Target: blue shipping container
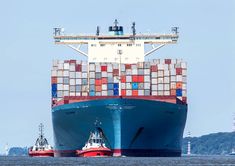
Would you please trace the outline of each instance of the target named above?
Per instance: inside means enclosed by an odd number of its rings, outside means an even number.
[[[176,89],[176,96],[182,96],[182,89]]]
[[[118,89],[114,89],[113,94],[115,95],[113,96],[118,96],[119,94],[119,90]]]
[[[52,91],[52,98],[57,98],[57,92],[56,91]]]
[[[50,90],[54,91],[57,91],[57,84],[52,84],[51,88],[53,88]]]
[[[114,88],[113,84],[112,83],[108,83],[108,90],[113,90]]]
[[[119,83],[115,83],[114,82],[113,87],[114,90],[119,88]]]
[[[132,83],[132,89],[136,90],[137,88],[138,90],[138,83]]]
[[[89,94],[89,96],[95,96],[95,92],[94,91],[90,91]]]

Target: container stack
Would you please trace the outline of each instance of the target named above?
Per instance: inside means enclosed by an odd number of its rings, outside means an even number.
[[[61,61],[55,60],[54,62],[53,60],[53,65],[51,81],[52,85],[52,98],[58,100],[56,101],[63,99],[64,96],[88,96],[88,72],[87,63],[85,62],[73,60],[69,60]]]
[[[117,63],[90,63],[89,66],[89,96],[118,96],[119,94],[119,64]]]
[[[121,64],[121,95],[124,96],[149,96],[150,94],[150,63],[148,62],[140,62],[136,64]]]
[[[70,60],[61,61],[57,60],[53,61],[53,66],[51,78],[52,96],[53,100],[61,100],[65,96],[120,96],[118,95],[127,96],[175,96],[186,103],[187,97],[186,83],[187,79],[186,75],[187,69],[186,63],[179,59],[174,60],[170,59],[155,59],[147,62],[139,62],[135,64],[102,63],[95,62],[88,63],[84,61]],[[121,94],[119,94],[119,88],[121,88]],[[119,72],[119,66],[121,71]]]

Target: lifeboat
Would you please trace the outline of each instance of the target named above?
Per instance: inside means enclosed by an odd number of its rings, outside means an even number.
[[[104,139],[101,132],[99,132],[96,128],[95,132],[91,132],[88,140],[84,147],[83,146],[82,150],[77,150],[76,152],[79,157],[105,157],[112,156],[113,152],[107,147],[106,147]]]
[[[43,130],[43,126],[41,123],[39,126],[39,132],[40,130],[39,136],[36,141],[35,145],[29,148],[28,151],[29,156],[34,157],[54,157],[54,153],[53,148],[50,144],[49,146],[47,139],[44,137]]]

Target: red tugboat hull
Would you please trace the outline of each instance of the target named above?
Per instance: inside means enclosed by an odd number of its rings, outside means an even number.
[[[54,157],[54,151],[52,150],[43,150],[41,151],[29,151],[28,153],[30,157]]]
[[[92,148],[85,150],[78,150],[76,151],[78,156],[81,157],[107,157],[112,156],[113,152],[109,149],[107,148],[103,148],[103,147],[101,148]]]

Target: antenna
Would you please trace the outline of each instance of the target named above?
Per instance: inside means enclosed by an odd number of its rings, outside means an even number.
[[[177,35],[179,33],[178,29],[180,28],[178,27],[172,27],[171,30],[173,33]]]
[[[99,36],[100,32],[100,28],[101,27],[97,26],[96,33],[97,36]]]
[[[58,36],[61,35],[61,31],[64,31],[64,29],[60,28],[53,28],[54,32],[54,34],[53,32],[54,36]]]
[[[188,142],[187,151],[187,155],[191,155],[191,142],[190,141],[191,137],[191,133],[189,131],[188,133],[188,140],[189,138]]]
[[[115,19],[114,24],[116,27],[118,24],[118,23],[117,19]]]
[[[233,113],[233,132],[235,132],[235,113]]]
[[[40,123],[39,128],[39,136],[42,138],[44,135],[44,127],[42,123]]]
[[[134,37],[136,34],[135,23],[134,21],[132,24],[132,28],[131,26],[133,35]]]

